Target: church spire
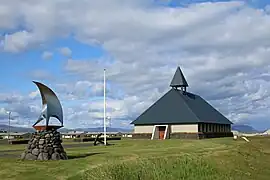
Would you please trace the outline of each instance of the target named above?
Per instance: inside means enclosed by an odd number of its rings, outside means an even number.
[[[182,91],[186,91],[186,87],[188,87],[188,84],[179,66],[178,66],[175,73],[170,85],[172,87],[178,89],[176,88],[180,87]]]

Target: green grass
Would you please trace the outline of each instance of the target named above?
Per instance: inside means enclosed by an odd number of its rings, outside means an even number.
[[[230,179],[223,172],[219,171],[212,165],[200,158],[189,155],[174,157],[160,157],[152,159],[146,159],[138,160],[134,162],[120,163],[111,164],[106,166],[105,169],[101,168],[97,168],[95,171],[89,170],[82,174],[77,176],[73,177],[73,179],[94,179],[127,180],[125,179],[131,180],[146,179],[144,180],[152,179],[156,180],[171,179],[181,180],[182,179],[207,180],[224,179]]]
[[[36,179],[66,179],[73,180],[77,179],[106,180],[144,180],[175,179],[179,180],[184,179],[199,179],[203,180],[220,179],[225,180],[230,179],[243,180],[252,180],[269,179],[270,175],[269,162],[270,164],[270,138],[264,137],[252,137],[250,143],[240,140],[235,141],[230,138],[225,138],[201,140],[172,140],[160,141],[156,140],[152,141],[148,140],[124,140],[112,142],[116,145],[106,147],[100,146],[93,147],[67,148],[66,150],[69,156],[69,160],[65,161],[36,162],[32,161],[22,161],[10,158],[0,157],[0,176],[2,180],[11,179],[27,180]],[[25,145],[13,145],[20,149],[24,149]],[[0,145],[0,150],[5,149],[4,145]],[[18,156],[21,152],[16,152]]]

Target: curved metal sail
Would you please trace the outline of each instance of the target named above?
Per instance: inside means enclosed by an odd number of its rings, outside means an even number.
[[[33,126],[34,126],[40,122],[44,119],[46,120],[46,127],[49,125],[49,121],[50,117],[54,117],[58,119],[60,122],[62,127],[63,125],[63,113],[61,104],[55,93],[48,87],[43,84],[42,83],[33,81],[37,86],[40,92],[42,99],[42,111],[37,121]]]

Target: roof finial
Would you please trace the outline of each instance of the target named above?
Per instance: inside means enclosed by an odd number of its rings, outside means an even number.
[[[188,87],[188,84],[179,66],[178,66],[175,73],[170,85],[172,87],[178,89],[176,88],[181,87],[182,92],[183,91],[186,91],[186,87]]]

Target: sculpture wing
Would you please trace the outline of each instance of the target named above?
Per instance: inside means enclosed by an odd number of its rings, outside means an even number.
[[[42,98],[42,102],[43,108],[42,113],[39,119],[35,124],[36,124],[41,121],[40,118],[45,116],[46,120],[46,126],[48,126],[50,117],[54,117],[58,119],[63,127],[63,113],[61,104],[55,93],[48,87],[41,83],[33,81],[37,86],[40,92]]]

